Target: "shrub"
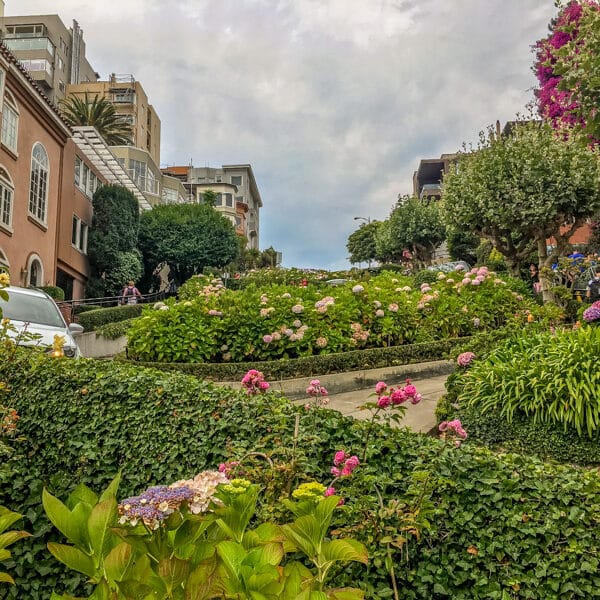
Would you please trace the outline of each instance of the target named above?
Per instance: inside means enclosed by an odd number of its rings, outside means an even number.
[[[252,397],[224,388],[217,388],[192,378],[112,362],[55,360],[20,350],[15,362],[0,362],[0,379],[12,387],[14,405],[20,412],[19,435],[0,470],[3,484],[0,501],[23,513],[33,537],[14,547],[14,563],[8,565],[19,586],[5,596],[42,600],[54,587],[79,596],[86,593],[83,577],[67,573],[46,551],[46,542],[57,538],[43,514],[40,499],[43,484],[63,498],[79,482],[101,490],[121,468],[123,497],[151,485],[187,478],[224,460],[255,450],[290,459],[267,472],[262,483],[267,490],[280,490],[274,483],[326,479],[334,452],[362,447],[366,425],[329,410],[297,408],[273,393]],[[373,431],[373,443],[366,462],[356,469],[345,489],[346,506],[333,525],[367,544],[370,560],[367,567],[348,567],[331,572],[334,584],[360,586],[368,599],[393,597],[386,564],[396,565],[396,578],[403,598],[414,600],[449,597],[459,599],[593,598],[597,592],[600,530],[597,526],[600,492],[600,477],[596,472],[543,464],[526,456],[498,455],[464,444],[458,451],[426,437],[382,426]],[[272,514],[279,494],[272,491],[272,503],[258,507],[262,515]],[[420,537],[411,535],[417,525]]]
[[[143,307],[140,303],[135,305],[127,305],[104,308],[98,308],[94,310],[86,311],[78,316],[78,323],[82,325],[87,332],[96,330],[96,329],[109,323],[115,323],[120,321],[132,319],[141,315]]]
[[[180,295],[183,302],[168,301],[162,310],[150,311],[134,323],[129,333],[128,351],[131,358],[142,361],[165,362],[250,362],[333,354],[364,348],[378,348],[433,341],[448,338],[469,336],[478,331],[488,331],[512,322],[518,328],[525,322],[529,312],[538,313],[541,309],[531,298],[519,293],[521,284],[517,282],[506,283],[484,268],[466,274],[435,276],[436,282],[416,290],[411,279],[386,272],[360,284],[350,282],[341,286],[322,289],[316,286],[297,287],[277,285],[266,288],[250,287],[241,291],[226,290],[218,281],[195,277],[183,286]]]
[[[48,294],[52,298],[57,302],[64,301],[65,297],[65,293],[63,289],[59,287],[55,286],[44,286],[39,288]]]
[[[135,364],[170,371],[174,370],[201,378],[217,381],[234,381],[239,379],[250,369],[258,366],[268,379],[275,380],[316,375],[321,375],[366,369],[371,369],[444,359],[457,346],[466,342],[463,338],[385,348],[378,348],[319,356],[311,356],[292,359],[285,359],[252,363],[248,362],[236,363],[168,363],[131,361]],[[109,335],[116,331],[116,327],[109,331]],[[112,326],[108,324],[102,331]],[[127,326],[132,322],[127,321]]]
[[[600,430],[600,374],[597,363],[600,352],[600,327],[586,326],[573,331],[560,330],[555,333],[542,333],[510,339],[490,353],[484,361],[476,362],[464,377],[463,388],[458,397],[458,403],[472,406],[481,412],[494,411],[510,422],[516,414],[528,416],[534,424],[539,423],[557,424],[567,430],[575,431],[580,435],[585,432],[591,438]]]
[[[133,320],[134,319],[126,319],[121,321],[113,322],[102,325],[96,328],[96,335],[110,340],[114,340],[120,337],[125,336]]]

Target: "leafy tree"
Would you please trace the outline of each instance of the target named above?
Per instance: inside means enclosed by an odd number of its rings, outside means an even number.
[[[108,145],[125,145],[131,143],[132,135],[132,128],[124,119],[122,115],[117,114],[114,105],[108,100],[97,95],[90,101],[87,92],[83,98],[76,96],[71,96],[59,103],[64,117],[71,126],[94,126]]]
[[[480,238],[473,234],[462,230],[453,230],[449,230],[447,242],[448,250],[451,259],[457,261],[462,260],[472,265],[477,262],[477,249],[480,243]]]
[[[88,256],[91,274],[87,287],[87,294],[94,297],[118,294],[128,279],[137,280],[141,271],[140,256],[135,254],[137,250],[139,223],[139,205],[133,194],[124,187],[116,185],[107,185],[99,188],[94,195],[93,202],[94,215],[88,238]]]
[[[213,190],[209,189],[205,190],[202,194],[202,200],[204,204],[214,207],[219,194]]]
[[[600,208],[600,162],[595,152],[571,139],[564,140],[558,137],[548,124],[521,123],[507,136],[496,136],[491,129],[482,138],[479,150],[460,156],[458,163],[444,178],[443,195],[447,222],[452,227],[465,230],[490,240],[496,249],[504,255],[511,275],[518,277],[521,262],[528,258],[532,241],[537,250],[539,267],[549,266],[568,248],[568,241],[574,231]],[[555,238],[556,246],[552,252],[548,253],[547,240],[550,236]]]
[[[277,266],[277,252],[272,246],[260,252],[260,263],[261,267],[268,268],[273,268]]]
[[[417,198],[404,199],[394,208],[388,220],[381,225],[375,236],[378,256],[382,259],[400,260],[403,250],[408,249],[417,263],[430,264],[436,249],[446,238],[446,230],[438,202],[423,202]]]
[[[536,93],[541,116],[549,121],[554,128],[560,129],[564,128],[584,131],[586,142],[590,140],[600,141],[600,113],[598,101],[600,90],[600,5],[597,0],[580,0],[570,2],[562,8],[557,18],[551,23],[549,35],[536,43],[536,61],[534,68],[540,86]]]
[[[146,271],[151,273],[160,262],[167,261],[177,283],[182,283],[194,274],[202,272],[205,267],[222,267],[232,261],[238,255],[238,242],[233,224],[212,207],[204,204],[198,204],[156,206],[153,210],[142,214],[140,224],[139,246],[142,253]]]
[[[357,263],[375,260],[378,258],[377,249],[375,238],[377,231],[382,223],[378,221],[374,221],[367,223],[362,223],[358,229],[349,236],[346,246],[350,254],[349,259],[351,263]]]

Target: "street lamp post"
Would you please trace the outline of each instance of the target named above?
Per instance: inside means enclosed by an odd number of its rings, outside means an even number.
[[[365,222],[363,223],[369,224],[371,223],[371,219],[369,215],[369,217],[364,217],[356,216],[355,215],[354,220],[360,220]],[[370,270],[371,266],[371,259],[368,259],[368,267]]]

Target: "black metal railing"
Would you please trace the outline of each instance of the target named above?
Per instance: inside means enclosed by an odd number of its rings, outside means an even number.
[[[127,303],[123,301],[123,295],[113,296],[97,298],[91,298],[67,300],[56,302],[64,318],[71,322],[77,322],[77,318],[80,313],[95,308],[103,308],[116,306]],[[141,295],[137,303],[151,303],[165,299],[169,294],[164,291]],[[81,307],[86,307],[82,311]]]

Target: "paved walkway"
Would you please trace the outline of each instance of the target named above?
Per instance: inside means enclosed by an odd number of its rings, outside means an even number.
[[[427,433],[436,426],[435,410],[438,400],[445,392],[445,383],[448,375],[440,375],[429,378],[411,381],[423,396],[422,401],[417,405],[408,404],[404,417],[399,426],[404,427],[409,427],[416,432]],[[366,401],[374,398],[368,398],[369,394],[373,392],[373,388],[359,390],[331,395],[328,408],[339,411],[343,414],[358,418],[368,418],[371,414],[367,411],[361,411],[356,408]]]
[[[448,361],[435,361],[430,362],[326,375],[316,377],[330,391],[328,408],[362,420],[369,417],[369,411],[361,411],[356,408],[374,397],[369,398],[377,381],[382,380],[393,386],[402,385],[408,376],[423,396],[422,401],[417,405],[408,404],[404,417],[399,426],[409,427],[416,432],[427,433],[436,426],[435,410],[438,400],[445,392],[445,383],[449,373],[454,369],[454,364]],[[280,392],[296,404],[305,404],[309,399],[305,391],[313,377],[271,381],[271,390]],[[237,389],[241,387],[239,382],[221,382],[216,385],[227,385]]]

